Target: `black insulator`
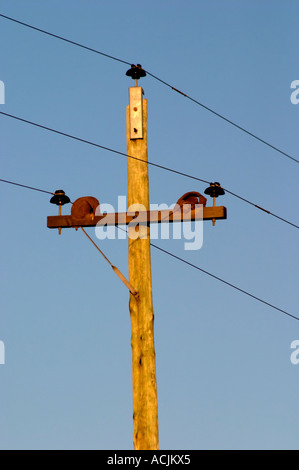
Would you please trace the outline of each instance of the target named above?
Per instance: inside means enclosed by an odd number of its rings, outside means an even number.
[[[125,74],[135,80],[137,79],[138,80],[141,78],[146,76],[146,73],[144,69],[143,70],[140,64],[135,65],[133,64],[132,64],[130,69]]]
[[[68,196],[66,196],[64,191],[62,190],[56,190],[53,197],[50,199],[50,203],[55,204],[59,206],[70,203],[70,200]]]
[[[210,187],[209,187],[203,192],[209,196],[215,198],[219,196],[224,195],[225,193],[224,189],[220,186],[220,183],[216,182],[214,183],[210,183]]]

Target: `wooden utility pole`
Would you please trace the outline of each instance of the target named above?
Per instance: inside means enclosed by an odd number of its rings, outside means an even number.
[[[130,311],[132,334],[131,338],[132,354],[133,408],[134,431],[133,435],[134,449],[139,450],[154,450],[159,448],[158,431],[158,416],[154,337],[154,317],[152,295],[150,244],[150,229],[149,224],[140,225],[135,228],[129,225],[129,244],[128,248],[129,266],[129,281],[136,289],[138,296],[130,295],[129,307]],[[129,89],[130,104],[127,108],[127,155],[136,157],[142,161],[127,157],[128,199],[128,209],[133,210],[149,210],[149,190],[148,165],[141,161],[147,162],[147,100],[143,98],[143,91],[141,87],[136,86]]]
[[[150,223],[182,222],[186,220],[185,215],[189,213],[189,220],[212,220],[214,226],[216,220],[227,219],[226,208],[222,206],[216,206],[215,199],[225,193],[219,183],[210,183],[210,187],[204,192],[213,198],[213,207],[206,207],[206,198],[197,192],[186,193],[178,201],[174,211],[149,211],[149,192],[147,144],[147,100],[143,98],[143,91],[136,81],[147,73],[139,65],[133,67],[126,73],[135,80],[135,87],[129,87],[129,105],[127,109],[127,135],[128,209],[126,213],[101,214],[98,199],[89,196],[80,198],[73,202],[70,215],[61,215],[61,206],[70,202],[63,190],[56,190],[50,202],[59,206],[59,216],[48,216],[47,223],[48,228],[57,228],[60,234],[62,228],[81,228],[95,246],[95,244],[82,227],[128,225],[129,241],[128,251],[129,263],[129,282],[106,257],[103,253],[99,250],[128,289],[130,293],[129,307],[131,320],[132,371],[133,393],[133,420],[134,424],[133,441],[135,450],[155,450],[159,449],[157,394],[154,337],[154,319],[152,295],[150,244]]]

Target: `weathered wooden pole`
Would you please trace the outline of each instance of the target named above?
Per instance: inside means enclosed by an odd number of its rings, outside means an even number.
[[[127,109],[127,134],[128,212],[106,214],[96,213],[100,203],[94,198],[90,197],[79,198],[73,203],[71,215],[62,216],[60,207],[58,216],[49,216],[46,223],[49,228],[58,228],[60,234],[61,228],[80,227],[89,238],[83,227],[94,227],[98,225],[110,226],[128,224],[129,242],[128,250],[129,264],[129,283],[116,267],[112,265],[103,253],[99,250],[109,263],[115,272],[130,291],[130,300],[129,305],[132,333],[131,337],[132,355],[133,409],[134,430],[133,435],[134,449],[139,450],[155,450],[159,449],[158,426],[158,415],[154,336],[154,319],[152,295],[150,244],[150,228],[149,223],[180,222],[184,220],[184,204],[190,204],[190,220],[212,220],[214,225],[216,220],[227,219],[226,208],[215,204],[215,198],[225,193],[218,182],[212,183],[204,192],[214,199],[213,207],[205,207],[206,199],[200,193],[192,192],[184,194],[177,203],[180,210],[168,211],[149,211],[149,188],[147,146],[147,100],[143,98],[143,90],[138,85],[137,80],[146,74],[139,64],[128,70],[127,75],[135,79],[135,87],[129,87],[129,105]],[[57,190],[49,202],[61,206],[71,201],[62,190]],[[141,212],[137,221],[136,212]],[[197,209],[199,204],[202,210]]]
[[[154,317],[152,297],[150,244],[150,229],[147,223],[136,228],[129,225],[129,244],[128,248],[129,268],[129,282],[135,286],[138,296],[130,295],[129,307],[130,311],[132,334],[131,338],[132,354],[133,410],[134,431],[133,435],[134,449],[139,450],[154,450],[159,448],[158,431],[157,391],[155,361],[154,332]],[[129,88],[130,103],[127,109],[127,154],[147,162],[147,100],[143,98],[143,91],[141,87],[136,86]],[[149,191],[148,164],[128,157],[127,161],[128,193],[128,210],[149,210]]]

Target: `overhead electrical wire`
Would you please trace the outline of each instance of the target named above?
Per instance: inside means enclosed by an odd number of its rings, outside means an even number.
[[[117,150],[108,147],[64,132],[31,121],[17,116],[0,111],[0,114],[31,125],[63,136],[107,151],[123,156],[140,161],[141,162],[160,169],[171,172],[175,174],[207,184],[210,184],[210,182],[206,180],[162,165],[149,161],[145,161],[139,158]],[[226,192],[237,198],[274,217],[298,229],[299,226],[276,214],[268,210],[229,190],[225,188],[223,188]]]
[[[209,184],[209,182],[205,180],[201,179],[173,169],[163,166],[159,164],[147,161],[147,162],[139,158],[125,153],[91,141],[60,131],[37,123],[31,121],[17,116],[13,115],[0,111],[0,114],[14,119],[43,129],[72,139],[76,140],[80,142],[94,146],[113,153],[133,159],[140,161],[144,163],[147,163],[152,166],[165,170],[190,178]]]
[[[95,49],[79,43],[63,37],[47,31],[16,19],[2,14],[0,14],[0,17],[11,21],[27,27],[52,37],[59,39],[63,41],[79,47],[90,51],[116,61],[129,65],[131,65],[131,63],[118,58],[108,54],[102,52]]]
[[[299,320],[299,318],[280,308],[242,289],[218,276],[217,276],[182,258],[156,245],[151,243],[151,246],[180,261],[192,267],[225,284],[245,294],[266,305],[275,309],[288,316],[293,318],[294,319]]]
[[[217,276],[182,258],[156,245],[151,243],[151,246],[180,261],[192,267],[225,284],[247,295],[264,304],[273,308],[288,316],[292,317],[294,319],[299,320],[299,318],[280,308],[242,289],[218,276]]]
[[[3,179],[0,179],[0,182],[4,182],[5,183],[22,187],[40,192],[46,193],[49,194],[54,195],[55,193],[41,189],[22,184],[7,180]]]
[[[284,222],[298,229],[299,227],[299,226],[292,222],[258,205],[241,196],[240,196],[233,192],[225,188],[222,189],[226,190],[224,191],[239,199],[245,202],[250,205],[251,205],[260,210]]]
[[[175,91],[194,103],[231,125],[272,149],[284,156],[297,163],[299,163],[299,160],[263,139],[259,137],[254,133],[249,131],[248,130],[207,106],[202,103],[196,99],[181,91],[164,80],[163,80],[149,71],[145,70],[147,74],[153,78],[171,89]],[[0,14],[0,17],[11,21],[37,31],[47,35],[58,39],[84,49],[118,62],[123,63],[127,65],[131,65],[132,63],[119,58],[82,44],[50,32],[13,18],[6,15]]]
[[[292,314],[252,294],[227,281],[220,277],[213,274],[194,264],[172,253],[171,252],[160,247],[151,242],[150,241],[150,245],[156,249],[193,268],[217,280],[250,297],[276,310],[296,320],[299,320],[299,318]],[[128,231],[117,225],[117,228],[124,231],[128,234]]]
[[[228,123],[267,146],[284,156],[288,158],[297,163],[299,163],[299,160],[263,139],[259,137],[255,134],[251,132],[219,113],[183,92],[174,87],[170,84],[147,71],[146,73],[167,86],[201,107]]]

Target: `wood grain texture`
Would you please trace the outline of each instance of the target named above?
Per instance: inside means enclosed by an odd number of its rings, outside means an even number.
[[[159,448],[158,433],[158,414],[154,338],[154,317],[152,295],[150,240],[150,229],[146,224],[135,228],[129,226],[129,282],[133,285],[139,294],[138,299],[131,294],[129,305],[131,321],[132,334],[131,338],[132,354],[133,408],[134,431],[133,435],[134,449],[139,450],[154,450]],[[138,211],[138,204],[142,204],[149,211],[149,194],[148,165],[128,157],[127,161],[128,193],[128,205],[132,210],[132,205],[136,204],[133,210]],[[127,109],[127,153],[147,162],[147,100],[143,99],[143,139],[130,139],[129,116],[129,105]],[[138,231],[136,239],[136,230]]]

